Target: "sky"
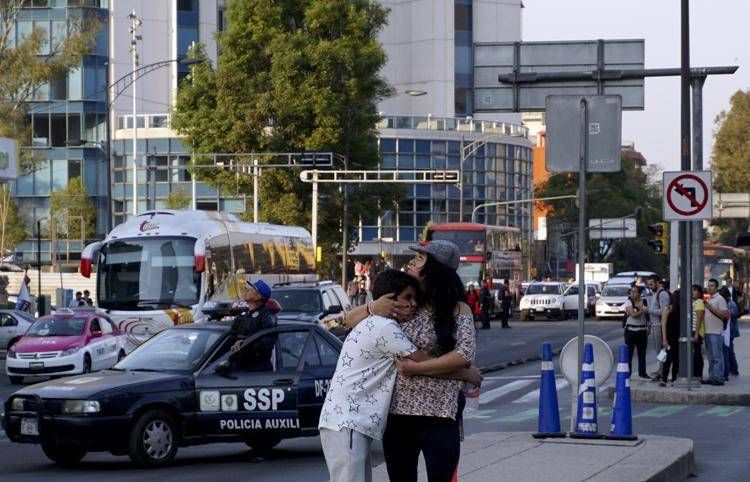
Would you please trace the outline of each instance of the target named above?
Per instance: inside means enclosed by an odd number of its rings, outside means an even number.
[[[645,39],[645,68],[679,68],[681,63],[680,51],[680,0],[523,0],[525,7],[522,11],[522,41],[586,40],[607,39]],[[704,145],[703,160],[705,168],[709,165],[715,128],[714,119],[723,110],[728,110],[731,96],[738,90],[750,90],[750,0],[690,0],[691,67],[739,65],[739,70],[733,75],[710,76],[703,86],[703,127]],[[680,77],[651,78],[645,79],[645,111],[623,111],[623,143],[634,142],[636,147],[651,163],[660,165],[666,170],[680,170]]]

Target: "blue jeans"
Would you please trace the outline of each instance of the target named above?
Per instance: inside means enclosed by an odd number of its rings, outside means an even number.
[[[709,376],[711,380],[722,382],[724,381],[724,366],[723,343],[723,336],[719,334],[706,334],[705,340],[707,352],[707,357],[709,361]]]

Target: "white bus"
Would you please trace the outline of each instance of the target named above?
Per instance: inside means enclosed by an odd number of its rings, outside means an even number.
[[[233,215],[215,212],[159,210],[143,213],[114,228],[104,240],[86,246],[82,254],[81,275],[89,277],[94,263],[97,269],[96,306],[106,311],[128,337],[130,350],[161,330],[177,324],[205,321],[201,308],[206,301],[241,299],[245,280],[254,281],[261,278],[269,284],[290,281],[315,281],[315,255],[310,234],[305,228],[241,222]]]

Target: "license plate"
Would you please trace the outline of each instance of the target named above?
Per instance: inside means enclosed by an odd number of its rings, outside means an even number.
[[[619,314],[620,312],[620,310],[614,309],[610,310],[610,314],[611,313]]]
[[[38,423],[37,419],[29,418],[21,418],[21,424],[20,431],[22,435],[30,435],[34,436],[39,435],[38,428]]]
[[[32,369],[43,369],[44,367],[44,362],[30,362],[29,364],[29,368]]]

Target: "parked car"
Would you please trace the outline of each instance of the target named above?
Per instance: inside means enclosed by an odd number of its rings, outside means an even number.
[[[520,317],[521,321],[533,320],[535,316],[544,316],[548,319],[555,318],[562,320],[566,318],[566,313],[564,309],[564,284],[557,282],[540,282],[530,284],[520,302]]]
[[[40,445],[46,456],[58,464],[69,465],[77,463],[89,452],[109,452],[116,456],[129,455],[132,461],[144,467],[159,467],[171,463],[180,447],[212,443],[243,443],[259,451],[271,449],[283,439],[316,436],[320,414],[342,346],[338,339],[316,324],[282,322],[247,339],[238,353],[229,350],[235,340],[228,323],[208,322],[176,326],[162,331],[137,348],[111,370],[33,385],[12,394],[5,403],[3,426],[10,442]],[[269,352],[267,361],[258,358],[258,347]]]
[[[17,310],[1,309],[0,312],[0,352],[5,352],[16,343],[36,320],[33,316],[25,312]]]
[[[565,292],[564,307],[567,316],[571,318],[576,318],[578,311],[578,300],[579,286],[576,284],[568,287]],[[585,311],[585,316],[594,316],[595,311],[597,296],[595,284],[586,284],[586,294],[584,303]]]
[[[51,375],[55,376],[86,373],[109,368],[126,356],[126,338],[107,315],[94,309],[59,309],[52,315],[44,316],[35,321],[24,335],[8,350],[6,358],[6,371],[12,384],[20,384],[25,377]]]
[[[273,289],[273,298],[278,301],[283,309],[277,315],[278,320],[310,322],[319,324],[339,337],[345,336],[346,331],[339,323],[343,317],[343,311],[351,309],[351,303],[344,289],[338,284],[328,281],[322,281],[313,283],[294,282],[274,284]]]

